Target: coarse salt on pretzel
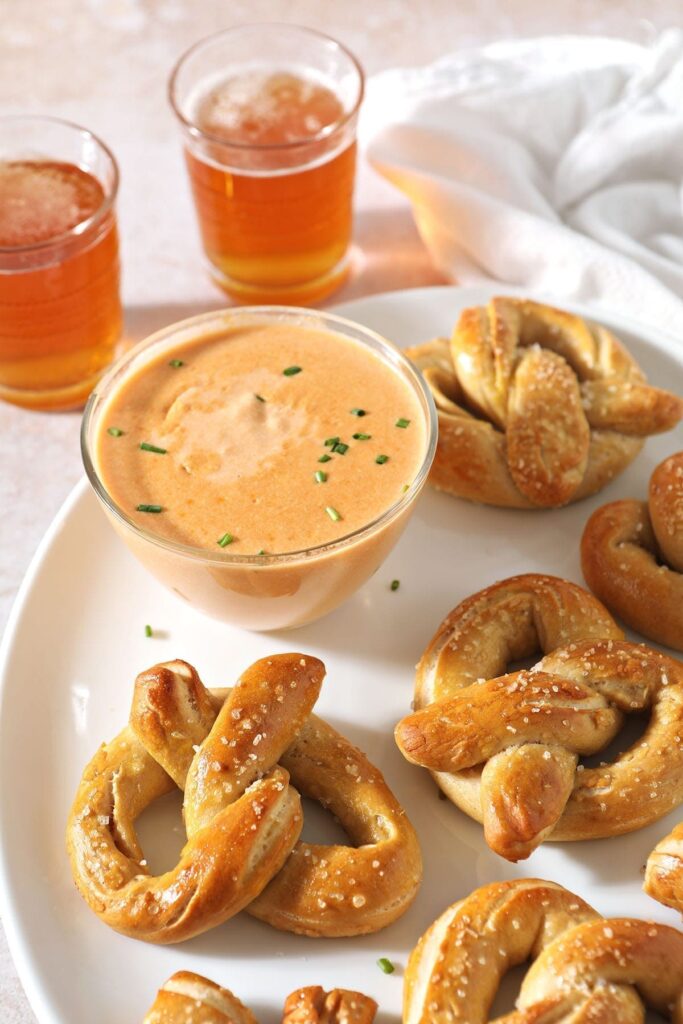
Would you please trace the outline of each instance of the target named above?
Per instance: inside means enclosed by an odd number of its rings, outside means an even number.
[[[621,500],[601,506],[591,516],[585,526],[581,543],[581,556],[583,572],[589,586],[621,619],[644,636],[683,652],[683,451],[667,458],[655,468],[650,481],[648,502]]]
[[[673,428],[683,415],[683,403],[677,396],[648,385],[640,368],[611,332],[570,313],[524,299],[496,297],[486,306],[463,310],[451,340],[439,339],[409,349],[407,354],[423,372],[435,400],[439,418],[439,440],[430,478],[437,488],[474,501],[517,508],[557,507],[596,492],[628,465],[638,453],[646,436]]]
[[[378,771],[364,755],[326,723],[309,713],[315,695],[308,701],[297,700],[297,674],[324,669],[316,659],[295,655],[263,659],[246,672],[234,691],[207,691],[192,668],[182,663],[182,676],[161,665],[137,678],[130,728],[167,790],[170,786],[169,773],[181,788],[186,788],[185,813],[188,830],[205,831],[218,805],[235,799],[271,766],[275,737],[286,738],[288,749],[278,757],[282,765],[290,764],[291,783],[332,811],[358,846],[296,844],[283,869],[260,895],[249,890],[249,912],[279,928],[314,935],[335,936],[361,934],[377,930],[399,917],[412,901],[420,884],[422,867],[417,837],[405,814]],[[149,750],[163,763],[164,772],[145,751]],[[131,828],[127,835],[128,845],[136,840]],[[286,767],[276,769],[288,778]],[[73,868],[78,882],[79,866]],[[173,685],[178,677],[184,685]]]
[[[485,838],[493,850],[511,861],[525,858],[546,838],[566,841],[617,835],[650,825],[683,801],[683,664],[645,647],[614,640],[588,640],[555,650],[531,669],[475,684],[451,698],[431,705],[403,720],[397,728],[397,743],[408,760],[438,772],[452,772],[449,790],[458,806],[485,825]],[[579,755],[594,753],[606,746],[619,729],[622,715],[649,709],[652,715],[643,737],[612,761],[588,770],[577,764]]]
[[[110,743],[103,745],[84,771],[67,824],[67,844],[74,880],[87,903],[108,925],[125,934],[151,942],[164,943],[183,941],[221,923],[246,906],[282,867],[302,828],[300,799],[277,760],[291,741],[296,724],[311,711],[324,676],[324,666],[316,658],[283,655],[251,665],[234,689],[232,699],[237,704],[256,687],[263,702],[264,715],[274,723],[259,752],[260,776],[251,769],[251,751],[237,768],[239,783],[226,785],[222,763],[206,765],[201,745],[194,758],[208,770],[207,786],[213,797],[211,811],[200,820],[194,807],[186,806],[189,837],[175,869],[155,878],[149,875],[135,832],[134,821],[153,800],[174,787],[170,776],[150,755],[134,732],[135,721]],[[182,703],[194,719],[195,736],[199,736],[201,709],[186,697],[202,686],[195,672],[187,663],[177,661],[162,665],[138,678],[138,690],[150,684],[165,695],[164,708]],[[192,767],[188,751],[176,747],[173,771],[180,780]],[[225,715],[216,721],[207,743],[221,742],[228,708]]]
[[[326,993],[321,986],[311,986],[294,991],[287,997],[283,1011],[282,1024],[373,1024],[377,1010],[377,1003],[372,999],[356,991],[336,989]]]
[[[579,898],[554,883],[526,879],[483,886],[447,910],[425,933],[410,956],[405,977],[403,1023],[411,1024],[486,1024],[501,977],[507,970],[531,958],[533,962],[524,978],[517,1002],[517,1010],[495,1019],[500,1024],[644,1024],[644,1002],[677,1024],[683,1024],[683,934],[670,927],[633,919],[603,919]]]
[[[230,991],[195,973],[186,971],[178,971],[171,976],[159,990],[154,1003],[143,1019],[142,1024],[259,1024],[253,1014]]]

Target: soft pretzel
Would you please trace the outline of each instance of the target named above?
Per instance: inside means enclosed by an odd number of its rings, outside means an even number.
[[[341,989],[335,989],[327,993],[319,986],[312,986],[297,990],[289,995],[285,1002],[281,1024],[373,1024],[377,1010],[377,1003],[372,999],[358,992]]]
[[[644,885],[644,891],[664,905],[674,908],[683,914],[683,822],[659,842],[649,857],[646,866]]]
[[[200,975],[186,971],[180,971],[173,974],[159,990],[154,1003],[144,1018],[142,1024],[259,1024],[249,1009],[242,1004],[233,993]]]
[[[631,919],[605,920],[578,897],[554,883],[525,879],[483,886],[445,911],[420,939],[409,959],[405,975],[403,1024],[486,1024],[501,978],[511,968],[533,958],[517,1001],[518,1010],[497,1019],[496,1024],[641,1024],[645,1016],[641,999],[677,1024],[683,1023],[683,934],[670,927]]]
[[[193,668],[182,661],[157,666],[137,678],[130,726],[98,753],[84,773],[69,821],[67,839],[73,874],[81,894],[100,917],[119,931],[154,942],[179,942],[221,922],[242,908],[280,928],[315,935],[355,935],[378,930],[401,915],[413,899],[421,879],[421,856],[414,830],[378,770],[342,736],[311,713],[325,669],[317,659],[296,654],[275,656],[254,663],[231,692],[207,692]],[[149,877],[134,830],[134,820],[153,799],[175,785],[185,789],[184,812],[189,839],[176,869],[159,878]],[[288,762],[294,784],[335,813],[358,847],[296,844],[301,825],[299,795],[289,784]]]
[[[439,419],[439,440],[430,478],[436,487],[458,496],[488,504],[519,508],[558,507],[596,492],[634,460],[647,436],[671,429],[683,417],[683,401],[671,393],[649,386],[640,368],[610,331],[572,314],[527,300],[500,297],[492,299],[487,306],[463,310],[451,340],[437,339],[408,350],[408,354],[424,374],[436,402]]]
[[[545,588],[556,599],[568,585],[572,600],[589,608],[591,595],[551,577],[519,577],[476,595],[451,613],[418,665],[417,711],[403,719],[396,728],[396,740],[405,758],[432,771],[449,797],[470,816],[484,823],[485,837],[492,849],[509,860],[525,859],[544,839],[572,840],[610,836],[634,830],[655,821],[683,800],[683,664],[649,649],[617,640],[576,640],[548,654],[532,669],[472,682],[472,667],[497,670],[511,658],[527,657],[540,638],[530,610],[539,607],[539,596]],[[584,771],[577,759],[604,748],[620,728],[623,714],[651,708],[651,721],[642,739],[610,764]],[[553,603],[547,620],[540,619],[544,645],[559,635],[547,623],[581,634],[582,616],[564,613]],[[621,635],[602,608],[597,605],[593,630]]]
[[[253,1014],[232,992],[193,972],[179,971],[172,975],[159,990],[154,1003],[141,1024],[259,1024]],[[373,1024],[378,1005],[373,999],[355,991],[336,989],[326,993],[319,985],[296,990],[288,996],[283,1009],[282,1024]]]
[[[648,638],[683,652],[683,451],[666,459],[655,468],[650,481],[648,503],[632,500],[616,501],[598,508],[586,523],[581,543],[582,569],[588,585],[624,622]]]

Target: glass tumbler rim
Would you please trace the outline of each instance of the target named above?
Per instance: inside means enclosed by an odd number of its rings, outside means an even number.
[[[293,151],[324,141],[344,128],[357,114],[363,99],[365,88],[365,75],[362,65],[350,49],[332,36],[307,26],[283,22],[247,22],[204,36],[183,52],[174,65],[168,81],[167,93],[170,106],[180,123],[190,135],[235,150],[255,150],[261,152]],[[234,141],[202,129],[183,113],[176,95],[176,88],[179,75],[187,60],[208,44],[242,31],[255,29],[291,30],[326,43],[331,43],[348,59],[355,70],[358,78],[358,94],[351,108],[332,124],[323,126],[315,135],[285,143],[261,143]]]
[[[120,174],[117,161],[110,147],[93,131],[73,121],[51,115],[35,114],[10,114],[0,116],[0,136],[4,125],[19,122],[47,123],[68,129],[92,141],[104,154],[110,163],[112,171],[112,179],[110,184],[106,185],[97,178],[104,190],[104,199],[96,211],[87,218],[65,231],[48,239],[23,245],[11,246],[0,246],[0,254],[4,256],[25,254],[33,252],[47,251],[81,236],[87,235],[91,229],[101,222],[111,210],[116,200],[120,181]]]

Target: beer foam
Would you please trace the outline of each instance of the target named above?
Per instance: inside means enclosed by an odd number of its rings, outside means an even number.
[[[270,70],[246,71],[238,75],[205,84],[202,92],[195,97],[192,112],[193,119],[200,129],[225,141],[245,145],[284,145],[312,140],[328,127],[333,126],[344,116],[344,105],[331,89],[315,79],[287,70]]]
[[[46,161],[0,161],[0,246],[15,247],[35,244],[55,238],[71,230],[91,217],[99,208],[104,198],[102,186],[93,176],[71,164]]]

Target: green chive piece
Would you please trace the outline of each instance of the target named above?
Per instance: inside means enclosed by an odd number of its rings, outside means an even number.
[[[327,447],[333,447],[340,442],[340,438],[341,437],[338,436],[329,438],[324,441],[324,445]]]
[[[295,365],[287,367],[283,371],[284,376],[292,376],[296,375],[302,371],[301,367]]]
[[[314,475],[315,479],[317,483],[323,483],[327,481],[328,476],[326,472],[319,470]]]
[[[168,365],[173,368],[179,368],[185,365],[183,361],[179,359],[172,359]]]
[[[335,522],[341,521],[342,517],[338,511],[333,507],[327,506],[325,510],[329,517]]]
[[[391,581],[390,587],[391,591],[396,591],[398,590],[400,586],[400,582],[397,578]]]
[[[359,440],[363,441],[371,439],[371,435],[364,433],[357,432],[352,435],[355,440]]]
[[[136,506],[136,511],[146,513],[161,513],[163,509],[161,505],[147,504],[140,504]]]
[[[395,422],[395,426],[399,428],[407,428],[411,421],[408,419],[400,418]]]
[[[333,452],[343,455],[347,452],[349,447],[346,443],[338,442],[332,449]]]
[[[257,553],[257,556],[262,556],[266,554],[265,550],[264,549],[260,549]]]
[[[166,454],[168,449],[161,448],[146,442],[142,442],[139,446],[141,450],[158,454]]]
[[[386,974],[390,974],[394,973],[395,969],[394,965],[387,957],[382,957],[377,960],[377,964],[382,972]]]
[[[109,427],[106,432],[113,437],[121,437],[124,433],[120,428],[116,427]]]
[[[319,457],[317,461],[320,463],[325,463],[331,461],[332,457],[328,454],[323,454],[323,455]]]
[[[145,636],[150,639],[153,635],[153,633],[151,625],[145,625]]]
[[[403,493],[407,492],[409,490],[410,486],[409,484],[404,484],[402,490]]]
[[[233,542],[234,538],[232,534],[227,532],[216,542],[220,547],[225,548]]]
[[[265,398],[259,394],[254,393],[254,397],[260,402],[263,403],[267,402]]]
[[[362,417],[366,415],[366,410],[359,408],[355,408],[350,410],[350,414],[358,417]]]
[[[389,460],[389,456],[385,454],[381,454],[376,457],[375,462],[379,465],[383,465]]]

